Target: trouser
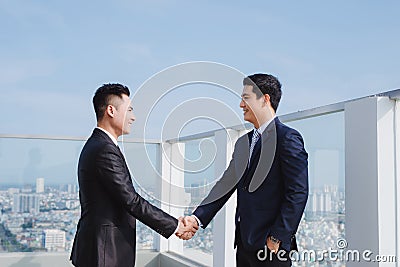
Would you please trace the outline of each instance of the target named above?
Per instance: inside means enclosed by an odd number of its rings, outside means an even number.
[[[291,267],[291,261],[288,252],[282,250],[277,254],[272,252],[266,247],[260,251],[261,250],[252,251],[246,250],[243,245],[240,235],[240,230],[238,226],[237,229],[236,240],[237,247],[236,256],[236,262],[237,267]]]

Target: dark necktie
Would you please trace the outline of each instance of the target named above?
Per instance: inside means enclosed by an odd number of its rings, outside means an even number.
[[[248,163],[250,163],[250,161],[255,145],[259,139],[260,138],[260,134],[259,134],[258,130],[255,129],[253,132],[252,140],[251,142],[249,156]]]

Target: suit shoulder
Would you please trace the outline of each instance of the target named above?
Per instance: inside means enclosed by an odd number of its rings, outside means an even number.
[[[276,127],[278,139],[280,139],[280,141],[279,143],[285,142],[296,141],[296,142],[300,141],[300,143],[304,144],[303,138],[301,134],[298,130],[294,129],[283,123],[278,123]]]
[[[98,153],[103,153],[116,152],[118,149],[114,144],[106,141],[102,138],[99,138],[95,136],[91,136],[87,141],[82,151],[83,152],[89,153],[93,155],[100,154]]]
[[[276,124],[276,128],[278,132],[278,134],[283,135],[285,135],[284,136],[289,134],[301,135],[299,131],[281,122],[280,122]]]

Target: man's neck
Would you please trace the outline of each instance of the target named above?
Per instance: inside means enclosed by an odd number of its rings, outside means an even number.
[[[109,133],[117,140],[118,140],[118,136],[119,137],[114,130],[110,125],[106,123],[98,122],[97,125],[97,127],[99,127],[105,130]]]
[[[271,120],[275,117],[275,112],[269,110],[268,113],[265,114],[265,116],[260,117],[258,121],[257,120],[258,125],[254,124],[254,127],[257,129],[264,124]]]

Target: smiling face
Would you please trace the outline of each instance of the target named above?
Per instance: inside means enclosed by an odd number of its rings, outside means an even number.
[[[268,110],[267,101],[269,101],[269,96],[265,95],[259,98],[258,99],[256,94],[253,90],[253,86],[249,85],[245,85],[243,89],[242,95],[242,99],[240,103],[240,107],[243,111],[244,120],[249,122],[253,124],[257,129],[264,123],[268,120]]]
[[[112,115],[111,125],[114,132],[117,137],[124,134],[129,134],[131,126],[135,119],[133,112],[133,108],[131,105],[131,101],[127,95],[123,94],[121,99],[118,97],[114,97],[111,104],[107,107],[107,112]]]

